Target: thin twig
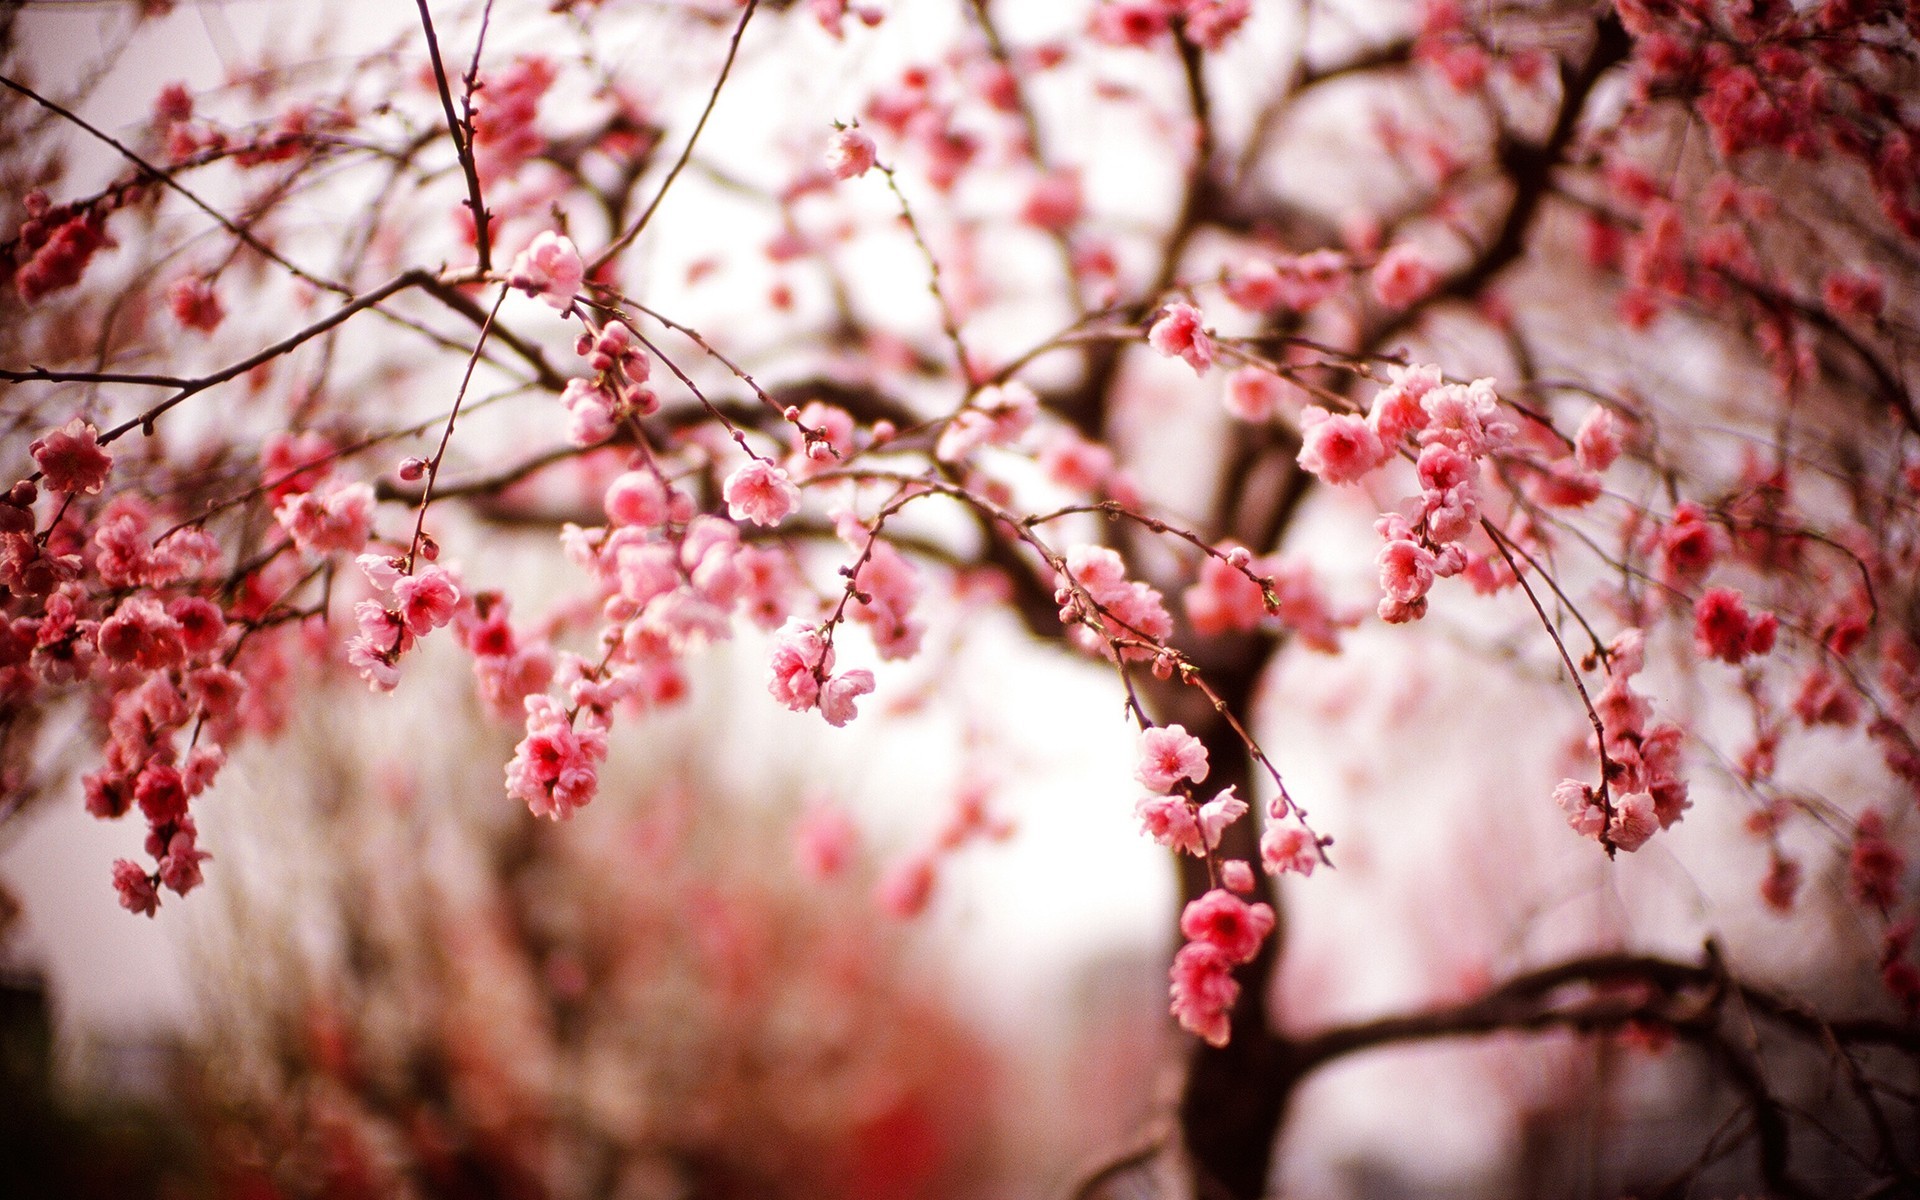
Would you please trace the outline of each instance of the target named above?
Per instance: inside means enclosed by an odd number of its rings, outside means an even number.
[[[758,0],[748,0],[731,37],[725,59],[698,121],[681,153],[645,210],[615,241],[597,255],[588,266],[587,275],[591,279],[607,263],[626,249],[644,229],[689,160],[731,71],[745,30],[758,5]]]

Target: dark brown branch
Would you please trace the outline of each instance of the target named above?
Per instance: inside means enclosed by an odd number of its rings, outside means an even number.
[[[474,217],[477,260],[481,272],[491,271],[489,228],[490,215],[484,205],[473,147],[472,121],[463,122],[455,111],[449,80],[430,13],[427,0],[416,0],[423,27],[435,80],[444,115],[468,189],[467,205]]]

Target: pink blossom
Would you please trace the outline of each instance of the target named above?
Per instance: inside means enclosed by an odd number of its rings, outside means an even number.
[[[531,244],[516,257],[509,273],[508,284],[535,296],[556,309],[565,312],[571,308],[584,282],[585,269],[581,256],[571,239],[549,230],[536,235]]]
[[[108,513],[102,515],[94,534],[93,541],[97,551],[94,564],[103,582],[114,588],[163,583],[166,571],[160,569],[152,550],[146,512],[111,511],[126,497],[118,497]]]
[[[331,471],[336,449],[325,434],[309,430],[295,435],[280,430],[270,434],[263,441],[259,465],[262,484],[269,489],[269,496],[276,504],[292,493],[310,491],[326,479]]]
[[[355,562],[375,589],[381,592],[390,592],[402,577],[404,558],[385,554],[365,553],[357,556]]]
[[[818,705],[821,715],[831,726],[844,727],[856,716],[855,702],[858,696],[871,693],[876,685],[871,671],[856,668],[832,677],[819,689]]]
[[[99,624],[96,637],[99,650],[108,659],[150,671],[163,670],[180,664],[185,659],[186,649],[180,626],[152,595],[143,595],[130,598],[110,617]]]
[[[475,95],[473,138],[476,166],[483,185],[514,174],[543,149],[547,141],[536,127],[540,102],[553,83],[556,74],[553,64],[543,57],[529,55],[517,57],[503,69],[486,75]]]
[[[50,491],[72,494],[96,495],[102,490],[113,461],[112,455],[98,444],[98,432],[90,422],[75,417],[64,426],[48,433],[31,444],[29,451],[42,475],[41,483]]]
[[[429,565],[418,574],[401,578],[395,585],[394,592],[403,619],[409,632],[416,636],[423,636],[451,620],[461,600],[461,592],[450,574],[444,568]]]
[[[1682,585],[1698,581],[1708,572],[1725,547],[1725,538],[1720,530],[1706,521],[1704,509],[1690,501],[1675,506],[1672,520],[1660,532],[1657,545],[1661,580],[1671,585]]]
[[[1763,901],[1771,908],[1780,913],[1791,912],[1801,881],[1802,869],[1797,861],[1775,855],[1770,861],[1768,873],[1762,882],[1760,890]]]
[[[1274,927],[1275,915],[1271,907],[1263,903],[1250,904],[1225,889],[1215,888],[1185,905],[1180,922],[1183,935],[1191,941],[1208,943],[1216,947],[1234,964],[1249,962],[1257,955],[1261,944]]]
[[[1552,796],[1555,803],[1564,813],[1571,828],[1581,836],[1597,838],[1606,823],[1605,813],[1591,787],[1577,780],[1564,778],[1554,789]]]
[[[1248,862],[1238,859],[1232,859],[1221,863],[1220,872],[1223,885],[1233,892],[1244,895],[1249,894],[1255,889],[1256,881],[1252,867]]]
[[[1562,459],[1548,464],[1545,470],[1527,480],[1531,491],[1541,504],[1554,507],[1576,508],[1584,506],[1599,498],[1605,488],[1600,476],[1582,468],[1573,459]]]
[[[211,279],[197,274],[180,277],[168,287],[167,298],[169,309],[176,320],[184,327],[203,332],[212,332],[223,322],[225,311]]]
[[[1201,806],[1197,815],[1197,824],[1207,850],[1216,849],[1226,828],[1246,814],[1249,806],[1236,795],[1235,785],[1230,784],[1212,799]]]
[[[897,919],[911,919],[924,911],[930,901],[937,880],[935,862],[929,854],[919,853],[900,860],[887,869],[876,883],[874,897],[880,908]]]
[[[1225,1046],[1230,1039],[1230,1012],[1239,995],[1239,986],[1232,976],[1232,960],[1212,942],[1188,942],[1177,954],[1170,969],[1171,1012],[1183,1027],[1216,1047]]]
[[[843,24],[848,11],[848,0],[810,0],[809,9],[817,24],[832,37],[837,40],[843,37]]]
[[[313,491],[287,497],[275,511],[275,516],[301,553],[317,557],[336,552],[358,555],[370,536],[376,496],[370,484],[335,482]]]
[[[1715,588],[1703,593],[1695,605],[1695,633],[1696,647],[1702,655],[1736,665],[1748,656],[1765,654],[1772,648],[1778,625],[1777,618],[1771,613],[1750,614],[1744,606],[1742,592],[1729,588]]]
[[[1320,860],[1318,844],[1307,830],[1297,825],[1271,824],[1263,833],[1260,844],[1262,863],[1268,873],[1276,875],[1289,871],[1310,876]]]
[[[838,131],[830,143],[825,158],[828,171],[835,179],[843,181],[860,176],[875,166],[877,159],[877,146],[871,137],[857,128],[847,128]]]
[[[186,815],[189,799],[183,777],[177,767],[156,759],[148,762],[141,768],[134,787],[135,800],[148,820],[156,825],[179,820]]]
[[[1021,211],[1021,219],[1026,223],[1051,232],[1065,232],[1083,215],[1083,201],[1080,175],[1077,170],[1064,169],[1052,172],[1038,179],[1029,192]]]
[[[819,699],[821,680],[831,671],[834,655],[818,628],[795,619],[791,620],[777,635],[770,661],[769,692],[792,711],[801,712],[813,708]]]
[[[628,325],[617,319],[608,319],[596,334],[590,328],[576,340],[575,351],[584,356],[592,370],[603,375],[617,375],[634,384],[646,384],[651,374],[650,361],[637,337]]]
[[[182,818],[175,826],[163,849],[164,853],[157,856],[158,876],[162,884],[183,897],[203,881],[201,863],[212,857],[208,852],[198,849],[196,843],[196,832],[191,818]]]
[[[1109,639],[1122,643],[1121,656],[1129,662],[1155,657],[1155,647],[1137,644],[1144,639],[1156,642],[1172,634],[1172,621],[1158,592],[1145,583],[1126,579],[1124,563],[1116,552],[1106,547],[1079,545],[1069,548],[1066,557],[1067,575],[1103,612],[1090,612],[1075,589],[1064,585],[1056,591],[1062,621],[1074,626],[1076,639],[1085,647],[1113,654]],[[1096,619],[1101,631],[1098,635],[1084,623]]]
[[[1885,837],[1885,820],[1878,811],[1869,810],[1860,818],[1849,857],[1849,893],[1858,904],[1884,911],[1893,909],[1899,899],[1899,883],[1906,866],[1906,857],[1900,848]]]
[[[1139,760],[1135,773],[1137,779],[1152,792],[1169,793],[1182,778],[1196,784],[1205,780],[1209,771],[1208,752],[1203,744],[1177,723],[1143,730],[1138,740]]]
[[[1437,272],[1423,252],[1412,243],[1399,243],[1388,249],[1372,271],[1371,281],[1374,295],[1381,304],[1392,309],[1404,309],[1430,293],[1439,281]]]
[[[1185,0],[1185,33],[1195,44],[1210,52],[1220,50],[1231,35],[1239,30],[1251,13],[1252,0]]]
[[[544,694],[528,696],[525,702],[527,717],[526,732],[506,770],[508,795],[526,802],[534,815],[563,820],[593,799],[598,787],[597,764],[606,757],[606,735],[604,729],[594,727],[582,717],[578,729],[555,698]]]
[[[1106,446],[1089,441],[1070,429],[1061,428],[1051,432],[1042,445],[1038,457],[1038,464],[1052,482],[1079,493],[1092,494],[1100,490],[1113,470],[1113,454]]]
[[[1200,312],[1190,304],[1176,303],[1167,306],[1159,320],[1151,328],[1148,336],[1151,346],[1164,356],[1181,358],[1198,374],[1204,374],[1212,364],[1214,352],[1212,340],[1206,332]]]
[[[1288,389],[1287,382],[1281,377],[1263,368],[1248,366],[1236,370],[1227,377],[1222,403],[1231,416],[1252,423],[1263,423],[1272,419],[1279,411]]]
[[[816,880],[837,878],[848,870],[858,852],[859,837],[857,828],[844,810],[834,805],[821,804],[809,807],[794,829],[796,861],[804,874]]]
[[[752,459],[731,474],[724,483],[723,492],[731,516],[736,520],[750,520],[762,526],[776,526],[799,507],[799,492],[783,469],[761,459]]]
[[[616,524],[651,529],[664,524],[668,515],[668,497],[666,488],[655,472],[646,470],[626,471],[615,478],[608,487],[603,498],[603,508],[610,521]]]
[[[1350,271],[1346,257],[1335,251],[1324,250],[1277,260],[1253,259],[1228,274],[1223,283],[1230,302],[1252,312],[1273,312],[1282,307],[1297,313],[1306,312],[1340,292],[1348,283]]]
[[[1418,472],[1423,487],[1421,516],[1429,541],[1438,545],[1458,542],[1472,532],[1479,517],[1477,466],[1474,460],[1442,441],[1424,446],[1418,460]]]
[[[1434,584],[1433,555],[1423,547],[1410,540],[1394,540],[1385,544],[1377,556],[1381,587],[1388,597],[1400,604],[1409,605],[1425,596]]]
[[[1230,302],[1246,311],[1257,313],[1270,313],[1281,307],[1284,295],[1281,274],[1274,263],[1266,259],[1250,259],[1237,269],[1227,272],[1223,280],[1223,288]]]
[[[1515,427],[1500,416],[1500,403],[1491,379],[1482,378],[1465,385],[1446,384],[1433,389],[1424,396],[1422,403],[1428,415],[1428,422],[1418,435],[1422,445],[1443,444],[1470,458],[1479,458],[1506,447],[1515,434]]]
[[[113,881],[121,905],[131,913],[155,916],[160,902],[152,877],[135,862],[125,859],[117,859],[113,865]]]
[[[31,248],[32,254],[14,271],[13,282],[20,297],[30,305],[47,294],[77,285],[95,252],[115,244],[107,232],[105,211],[86,206],[49,230],[41,228],[38,242],[21,237],[15,254]],[[41,226],[41,222],[35,219],[30,225]]]
[[[1380,440],[1365,419],[1351,414],[1336,414],[1313,405],[1302,413],[1301,448],[1297,457],[1300,466],[1330,484],[1347,484],[1357,482],[1385,462],[1386,452]]]
[[[1645,660],[1645,632],[1638,628],[1628,628],[1623,630],[1610,641],[1608,647],[1608,663],[1612,674],[1621,678],[1629,678],[1643,671]]]
[[[1417,434],[1427,425],[1429,418],[1423,403],[1425,396],[1443,383],[1439,367],[1415,365],[1407,367],[1389,366],[1389,384],[1375,395],[1368,414],[1368,422],[1386,451],[1391,452],[1409,434]]]
[[[1136,815],[1144,832],[1157,843],[1172,850],[1200,857],[1206,854],[1206,844],[1191,804],[1182,796],[1149,795],[1136,802]]]
[[[1166,0],[1110,0],[1094,10],[1091,25],[1091,33],[1095,39],[1113,46],[1141,48],[1169,30],[1174,6]]]
[[[1269,567],[1277,604],[1274,610],[1279,620],[1309,649],[1328,654],[1337,653],[1340,648],[1339,631],[1357,626],[1362,616],[1359,610],[1336,608],[1328,596],[1319,575],[1309,563],[1281,561]]]
[[[1642,847],[1660,827],[1652,796],[1645,792],[1635,792],[1615,797],[1613,818],[1609,826],[1609,840],[1622,851],[1633,852]]]
[[[1618,458],[1622,448],[1617,423],[1609,409],[1596,404],[1584,418],[1575,436],[1575,458],[1583,469],[1596,473],[1604,473]]]
[[[983,388],[949,421],[936,446],[935,457],[943,462],[960,462],[981,445],[1010,446],[1030,428],[1038,407],[1038,399],[1030,389],[1017,381],[1003,385]]]
[[[1880,316],[1885,306],[1885,286],[1880,276],[1873,271],[1841,270],[1828,274],[1822,284],[1821,295],[1823,304],[1832,314],[1842,317],[1871,320]]]
[[[856,588],[865,598],[855,598],[850,610],[855,620],[869,627],[877,650],[883,659],[892,661],[910,658],[918,652],[926,625],[913,614],[922,590],[921,573],[888,542],[881,540],[872,545],[854,580]]]
[[[1263,589],[1247,572],[1255,568],[1251,560],[1247,569],[1240,569],[1210,555],[1201,563],[1197,582],[1186,590],[1182,598],[1190,620],[1196,632],[1204,636],[1212,636],[1228,632],[1246,632],[1258,627],[1269,614]]]
[[[217,605],[206,599],[195,596],[179,596],[167,606],[168,614],[178,626],[183,644],[190,655],[203,655],[217,647],[226,628],[225,616]]]
[[[376,691],[392,691],[398,683],[397,661],[412,637],[398,615],[389,611],[379,601],[367,600],[355,606],[360,631],[346,642],[347,663]]]

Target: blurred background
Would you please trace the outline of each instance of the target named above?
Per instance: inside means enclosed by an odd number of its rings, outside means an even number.
[[[1059,1195],[1090,1166],[1165,1131],[1189,1048],[1166,1017],[1166,966],[1175,934],[1172,865],[1136,828],[1129,731],[1110,672],[1038,645],[1005,616],[956,596],[938,616],[942,644],[889,674],[846,731],[780,710],[764,694],[765,641],[747,633],[699,660],[681,706],[618,725],[599,800],[565,825],[533,820],[500,783],[518,728],[480,706],[465,658],[443,640],[425,647],[393,697],[291,667],[280,736],[248,743],[195,808],[211,861],[205,887],[147,921],[116,905],[109,865],[141,844],[137,823],[94,821],[74,787],[0,826],[0,1195],[220,1197],[1037,1197]],[[1695,961],[1709,936],[1750,976],[1844,1010],[1876,1006],[1878,936],[1844,902],[1844,862],[1810,859],[1809,901],[1785,917],[1752,902],[1767,851],[1743,834],[1744,808],[1703,779],[1687,820],[1641,855],[1607,865],[1544,798],[1583,759],[1585,730],[1518,597],[1462,600],[1420,628],[1361,630],[1338,659],[1289,648],[1254,715],[1258,734],[1337,847],[1338,870],[1284,883],[1290,934],[1275,1020],[1295,1033],[1470,996],[1519,967],[1566,954],[1629,948]],[[1316,1076],[1298,1098],[1279,1161],[1288,1194],[1321,1197],[1593,1195],[1685,1166],[1727,1111],[1725,1092],[1658,1038],[1528,1034],[1360,1056]],[[115,5],[33,4],[14,30],[25,61],[99,75],[88,108],[132,127],[167,81],[216,78],[319,37],[320,7],[235,0],[184,5],[124,37]],[[506,586],[536,620],[569,572],[548,531],[504,531],[446,512],[443,544],[478,586]],[[1374,497],[1322,488],[1298,519],[1289,548],[1315,558],[1344,600],[1372,602]],[[1789,766],[1837,795],[1882,796],[1889,786],[1844,734],[1820,732]],[[1225,422],[1182,366],[1151,361],[1137,383],[1199,439]],[[1729,710],[1730,694],[1655,665],[1649,692],[1703,722]],[[403,35],[412,11],[365,4],[366,27],[326,31],[341,54]],[[1724,365],[1680,332],[1655,356],[1664,370],[1715,376]],[[1149,211],[1159,198],[1107,165],[1094,182]],[[747,71],[741,92],[769,103],[788,75]],[[704,246],[657,250],[662,277],[682,276]],[[937,45],[943,33],[900,20],[898,38]],[[898,290],[919,293],[918,264],[893,262]],[[1177,452],[1151,487],[1178,492]],[[1780,1060],[1783,1090],[1809,1067]]]

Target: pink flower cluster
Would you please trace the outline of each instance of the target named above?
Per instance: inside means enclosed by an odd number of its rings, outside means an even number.
[[[1644,636],[1639,629],[1628,629],[1614,639],[1607,652],[1609,681],[1594,702],[1606,738],[1600,749],[1606,762],[1605,803],[1601,791],[1577,780],[1565,779],[1554,789],[1554,798],[1577,834],[1602,840],[1630,853],[1642,847],[1653,835],[1679,821],[1690,804],[1688,784],[1681,775],[1682,728],[1669,722],[1649,726],[1652,705],[1631,690],[1631,679],[1644,668]]]
[[[511,606],[509,599],[493,591],[475,594],[470,605],[461,605],[454,615],[453,629],[457,642],[473,657],[476,682],[481,700],[496,717],[511,718],[523,713],[526,698],[549,688],[555,671],[555,656],[552,648],[544,639],[527,637],[517,633],[510,622]]]
[[[1668,587],[1679,588],[1698,583],[1711,569],[1726,548],[1727,538],[1723,531],[1708,521],[1706,511],[1697,503],[1686,501],[1675,506],[1671,520],[1656,532],[1654,547],[1658,579]]]
[[[1465,572],[1474,561],[1460,543],[1474,531],[1480,516],[1479,479],[1483,460],[1511,444],[1516,428],[1501,417],[1499,401],[1488,379],[1463,385],[1444,383],[1437,367],[1390,368],[1389,385],[1376,394],[1366,417],[1311,407],[1303,413],[1300,466],[1332,484],[1358,483],[1406,448],[1410,438],[1419,448],[1415,461],[1422,490],[1414,514],[1387,511],[1375,525],[1385,542],[1376,560],[1384,596],[1377,609],[1381,618],[1393,624],[1417,619],[1427,612],[1427,595],[1436,580]]]
[[[358,557],[360,567],[382,598],[366,598],[355,605],[357,632],[346,644],[347,661],[374,690],[391,691],[399,682],[397,662],[421,637],[453,620],[464,598],[456,580],[447,569],[431,564],[411,574],[401,573],[406,561],[368,552]]]
[[[371,534],[376,495],[369,484],[333,481],[321,484],[312,490],[289,494],[276,509],[275,517],[296,547],[309,557],[324,557],[333,553],[357,554],[365,547]]]
[[[834,649],[820,628],[794,618],[777,634],[770,662],[769,693],[792,711],[802,712],[817,708],[830,725],[845,726],[856,716],[855,702],[859,696],[873,692],[875,681],[871,672],[860,668],[834,675]]]
[[[1284,310],[1296,313],[1306,313],[1345,289],[1352,278],[1352,268],[1346,256],[1336,251],[1320,250],[1297,256],[1251,259],[1226,274],[1223,284],[1228,299],[1238,307],[1253,313],[1272,314]]]
[[[483,184],[510,177],[545,148],[547,139],[536,128],[540,103],[556,78],[554,65],[545,58],[524,55],[513,60],[505,69],[485,75],[474,95],[473,142],[475,165]]]
[[[851,580],[853,595],[849,610],[854,620],[868,629],[880,658],[891,661],[908,659],[918,653],[926,631],[925,623],[914,614],[923,586],[920,571],[889,542],[879,539],[858,522],[846,521],[841,524],[841,537],[865,559],[856,567]]]
[[[567,818],[594,798],[598,785],[598,765],[605,760],[608,748],[608,721],[605,707],[584,703],[571,713],[549,694],[526,696],[527,731],[505,769],[508,796],[525,801],[534,815],[557,820]]]
[[[50,293],[77,285],[95,253],[114,244],[106,231],[106,210],[96,206],[52,206],[42,191],[29,191],[22,202],[29,216],[14,236],[14,261],[0,263],[0,269],[9,273],[21,299],[30,305]]]
[[[1275,924],[1273,908],[1263,903],[1249,904],[1228,890],[1216,888],[1189,903],[1182,912],[1181,931],[1188,940],[1175,957],[1170,973],[1171,1011],[1182,1026],[1215,1046],[1224,1046],[1231,1036],[1230,1015],[1240,990],[1231,973],[1236,966],[1253,961]]]
[[[658,409],[658,396],[646,385],[650,377],[650,363],[632,329],[615,318],[596,330],[590,325],[576,341],[575,352],[586,359],[594,376],[569,380],[560,399],[569,414],[568,438],[575,446],[594,446],[610,438],[621,421],[631,416],[647,416]]]
[[[1778,619],[1770,612],[1751,613],[1746,609],[1742,593],[1732,588],[1715,588],[1703,593],[1694,606],[1696,646],[1702,655],[1736,665],[1748,657],[1765,655],[1773,648],[1778,626]]]
[[[1252,0],[1106,0],[1094,11],[1091,21],[1091,34],[1099,41],[1118,47],[1145,47],[1169,31],[1175,18],[1184,18],[1184,34],[1203,50],[1218,51],[1243,24],[1251,13]]]
[[[1309,564],[1253,557],[1241,547],[1222,545],[1226,558],[1210,556],[1202,560],[1196,582],[1183,593],[1182,601],[1195,632],[1205,636],[1250,632],[1271,621],[1295,634],[1307,647],[1326,653],[1338,652],[1340,631],[1358,625],[1360,615],[1335,608],[1318,575]]]
[[[200,578],[219,556],[213,540],[196,526],[157,532],[153,504],[134,495],[119,496],[95,512],[84,512],[75,500],[101,488],[108,471],[107,455],[95,445],[92,427],[76,420],[35,445],[45,479],[60,486],[55,520],[37,537],[35,505],[43,496],[31,482],[16,483],[0,503],[0,585],[7,600],[0,614],[0,708],[17,713],[50,702],[58,689],[84,688],[88,705],[104,728],[100,762],[81,779],[87,810],[100,819],[116,819],[137,807],[147,823],[151,871],[130,860],[117,861],[112,874],[123,905],[138,914],[156,912],[163,888],[184,896],[202,881],[202,851],[188,805],[210,785],[225,761],[225,747],[248,719],[249,680],[233,667],[250,668],[258,659],[242,655],[217,591]]]
[[[1209,771],[1205,746],[1178,724],[1144,730],[1140,738],[1136,778],[1152,793],[1136,803],[1136,814],[1145,832],[1158,843],[1178,852],[1206,858],[1217,847],[1226,828],[1246,814],[1249,806],[1237,796],[1235,786],[1229,785],[1204,804],[1194,803],[1191,786],[1203,782]]]
[[[1146,583],[1127,580],[1124,562],[1116,551],[1103,547],[1081,545],[1070,548],[1065,557],[1066,570],[1055,593],[1061,622],[1069,626],[1077,643],[1087,650],[1130,662],[1161,659],[1163,642],[1172,632],[1172,621],[1158,592]]]

